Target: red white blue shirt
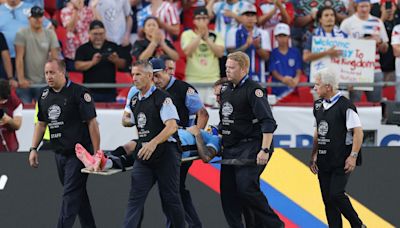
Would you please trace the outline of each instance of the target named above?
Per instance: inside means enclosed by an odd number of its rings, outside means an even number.
[[[161,22],[171,25],[181,24],[180,23],[179,15],[177,9],[171,3],[164,1],[163,1],[159,8],[157,10],[155,15],[152,15],[151,6],[151,4],[147,6],[140,11],[139,11],[137,16],[138,26],[139,28],[143,28],[145,19],[150,16],[154,16],[158,18]],[[167,40],[173,41],[172,36],[164,31],[165,36]]]
[[[257,54],[255,46],[251,45],[250,47],[245,50],[245,52],[250,58],[250,67],[249,74],[251,79],[255,81],[265,83],[267,80],[267,71],[265,63],[266,60],[263,59]],[[242,25],[237,28],[232,30],[228,33],[226,47],[227,49],[232,48],[238,48],[245,44],[249,33]],[[267,31],[257,27],[253,27],[253,38],[261,37],[261,49],[268,51],[271,51],[271,47],[270,38]]]
[[[367,20],[362,20],[355,14],[348,18],[343,21],[340,27],[341,30],[349,35],[349,38],[359,39],[363,38],[365,34],[375,35],[379,35],[383,42],[387,42],[389,41],[387,33],[384,25],[382,21],[378,18],[374,16],[370,15]],[[377,49],[375,57],[375,72],[381,72],[380,57],[378,50]]]

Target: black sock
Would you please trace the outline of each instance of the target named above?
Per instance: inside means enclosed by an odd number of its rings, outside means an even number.
[[[111,151],[111,155],[117,156],[119,157],[124,155],[128,155],[127,154],[124,148],[122,147],[124,146],[120,146],[113,151]]]

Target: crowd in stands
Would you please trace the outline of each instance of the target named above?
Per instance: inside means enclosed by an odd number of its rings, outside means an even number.
[[[400,81],[400,24],[400,7],[396,0],[188,0],[56,0],[0,0],[0,78],[7,79],[24,103],[32,103],[38,96],[38,88],[32,85],[45,83],[43,68],[48,57],[64,59],[71,79],[81,83],[129,83],[133,80],[130,76],[130,67],[133,61],[155,57],[163,57],[171,75],[193,84],[209,83],[209,87],[198,87],[199,93],[206,104],[213,105],[208,94],[212,94],[212,84],[225,75],[226,56],[231,52],[242,51],[249,55],[251,62],[249,75],[252,79],[261,83],[270,82],[283,82],[287,87],[268,88],[268,92],[276,95],[278,102],[301,102],[310,96],[310,88],[297,88],[298,82],[308,82],[310,71],[310,62],[328,56],[340,56],[342,52],[334,47],[320,53],[311,53],[311,41],[313,36],[337,37],[374,40],[376,44],[376,55],[374,81]],[[92,91],[95,102],[114,102],[118,98],[126,96],[127,90],[116,88],[93,88]],[[376,102],[382,101],[383,88],[378,86],[372,91],[365,93],[367,101]],[[362,99],[362,92],[349,87],[351,100],[358,101]],[[400,89],[396,89],[397,95],[388,98],[400,100]]]

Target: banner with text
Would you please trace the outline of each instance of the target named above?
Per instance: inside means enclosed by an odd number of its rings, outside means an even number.
[[[368,83],[374,81],[374,75],[375,51],[376,51],[375,42],[371,40],[350,39],[329,37],[322,37],[314,36],[312,40],[312,53],[319,53],[327,50],[333,47],[338,50],[342,51],[341,55],[337,57],[332,57],[328,56],[311,62],[310,82],[315,82],[315,73],[323,69],[328,68],[333,70],[339,78],[339,82],[363,82]],[[365,90],[369,90],[366,87]]]

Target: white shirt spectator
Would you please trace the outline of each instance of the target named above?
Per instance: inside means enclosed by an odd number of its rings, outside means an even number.
[[[239,15],[240,14],[240,10],[245,7],[245,4],[252,4],[246,1],[239,1],[233,4],[229,4],[225,1],[218,1],[220,2],[216,2],[213,6],[213,12],[215,16],[215,31],[219,33],[222,37],[224,40],[226,44],[227,42],[226,36],[231,29],[236,28],[240,25],[239,24],[234,18],[225,17],[223,14],[225,10],[227,10],[231,11],[237,15]]]
[[[101,19],[104,24],[106,32],[107,39],[121,46],[122,41],[123,41],[126,30],[127,23],[126,22],[126,17],[131,15],[131,6],[129,0],[99,0],[98,5],[97,3],[96,10],[100,13]]]
[[[371,35],[379,35],[383,42],[387,42],[389,41],[387,33],[385,27],[383,23],[379,18],[369,15],[369,18],[366,20],[362,20],[355,14],[348,18],[343,21],[340,27],[341,30],[349,35],[349,38],[362,39],[366,34]],[[380,60],[380,56],[378,50],[376,51],[375,66],[375,72],[381,72],[381,68],[379,60]]]

